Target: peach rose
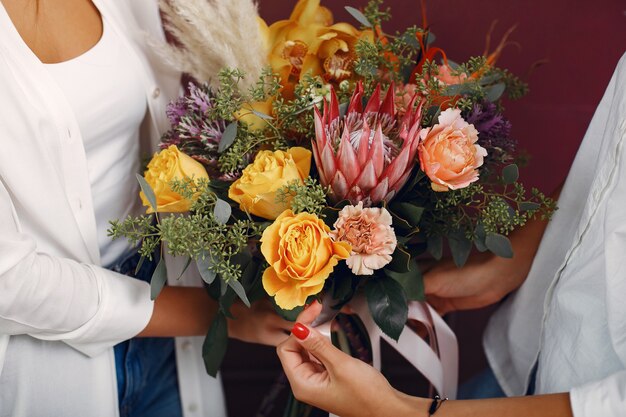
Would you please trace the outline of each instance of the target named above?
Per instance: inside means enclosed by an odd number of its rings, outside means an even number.
[[[264,231],[261,240],[261,251],[265,259],[270,265],[264,272],[262,280],[263,287],[270,296],[274,296],[276,304],[286,311],[305,304],[307,298],[318,293],[323,289],[324,283],[340,260],[348,258],[350,251],[350,245],[345,242],[335,242],[329,235],[330,230],[326,224],[314,214],[304,212],[296,215],[290,210],[286,210]]]
[[[347,206],[342,209],[330,235],[335,241],[346,242],[352,245],[351,256],[345,261],[355,275],[373,275],[374,271],[380,269],[391,262],[397,243],[396,235],[392,227],[392,218],[389,212],[384,208],[363,208],[363,203],[359,202],[356,206]]]
[[[478,139],[478,132],[473,125],[467,123],[462,117],[460,109],[448,109],[440,114],[437,124],[431,128],[425,129],[420,133],[421,141],[418,148],[419,157],[421,168],[429,178],[434,191],[446,191],[464,188],[479,178],[478,168],[483,165],[483,159],[487,155],[487,151],[476,143]]]
[[[441,84],[446,85],[453,85],[460,84],[464,83],[467,79],[467,74],[463,73],[459,75],[452,75],[453,69],[448,65],[444,64],[438,66],[438,73],[435,77]]]

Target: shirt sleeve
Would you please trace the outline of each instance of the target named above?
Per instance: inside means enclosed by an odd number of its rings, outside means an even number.
[[[25,334],[44,340],[59,340],[90,356],[95,356],[119,342],[133,337],[145,328],[152,314],[153,303],[150,299],[150,289],[147,283],[95,266],[38,252],[35,240],[19,230],[19,223],[9,195],[0,181],[0,334],[11,335]]]
[[[570,393],[570,401],[574,417],[623,417],[626,412],[626,370],[611,375],[604,379],[586,384],[572,389]]]

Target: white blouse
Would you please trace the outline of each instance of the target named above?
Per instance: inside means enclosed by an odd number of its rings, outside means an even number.
[[[620,61],[602,100],[598,107],[578,152],[560,196],[558,208],[545,233],[529,274],[523,286],[506,300],[492,318],[485,335],[485,347],[490,364],[507,395],[524,395],[533,367],[537,362],[536,393],[569,392],[574,417],[622,417],[626,415],[626,240],[626,69],[626,54]]]
[[[0,2],[0,417],[118,417],[115,363],[112,346],[135,335],[145,327],[152,313],[148,284],[101,267],[98,230],[81,126],[70,101],[48,69],[37,58],[23,41]],[[180,74],[165,65],[147,44],[147,38],[164,39],[156,0],[93,0],[108,26],[118,37],[129,59],[128,66],[139,72],[139,85],[149,109],[141,126],[140,143],[141,154],[148,156],[156,150],[160,135],[169,127],[165,113],[167,102],[180,94]],[[176,355],[182,403],[185,417],[224,417],[225,409],[219,380],[208,377],[202,363],[202,337],[176,338]],[[201,285],[200,276],[191,267],[180,280],[176,279],[184,265],[184,260],[168,259],[169,285]]]
[[[146,96],[137,66],[132,64],[131,52],[124,47],[118,35],[110,28],[107,20],[103,18],[103,33],[98,43],[82,55],[61,63],[45,64],[47,69],[63,92],[76,117],[81,134],[87,162],[87,166],[97,229],[97,237],[102,266],[110,266],[131,249],[125,239],[112,240],[107,234],[110,220],[122,219],[139,211],[138,184],[134,175],[139,171],[139,130],[147,109]]]

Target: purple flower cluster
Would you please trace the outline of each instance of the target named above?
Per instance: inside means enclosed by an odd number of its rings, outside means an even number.
[[[197,85],[189,82],[187,93],[175,101],[169,104],[166,113],[171,125],[170,130],[163,135],[160,146],[162,150],[172,145],[176,145],[181,151],[202,163],[206,167],[210,177],[223,177],[218,168],[218,146],[226,126],[225,121],[212,121],[206,116],[213,106],[211,91],[208,85]]]
[[[473,124],[479,133],[478,143],[488,150],[488,158],[493,159],[497,159],[503,162],[510,159],[515,153],[516,149],[516,141],[511,138],[511,124],[498,110],[496,104],[489,102],[485,102],[480,104],[475,104],[472,110],[467,114],[465,118],[468,123]]]

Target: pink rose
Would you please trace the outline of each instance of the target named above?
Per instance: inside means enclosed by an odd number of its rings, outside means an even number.
[[[421,167],[431,181],[433,191],[446,191],[464,188],[479,178],[478,168],[483,165],[483,158],[487,155],[487,151],[476,143],[478,139],[478,133],[474,126],[466,122],[462,117],[460,109],[446,109],[438,118],[438,123],[434,127],[422,130],[420,137],[421,142],[418,147],[419,158]]]
[[[334,229],[330,234],[335,241],[351,243],[352,249],[351,254],[345,261],[355,275],[372,275],[374,271],[379,269],[390,263],[397,244],[395,233],[391,226],[392,218],[389,212],[383,208],[363,208],[363,203],[359,202],[356,206],[345,206],[339,214],[339,218],[334,225]]]
[[[459,75],[452,75],[452,68],[448,65],[444,64],[438,66],[438,73],[435,77],[441,84],[448,85],[453,85],[460,84],[464,83],[467,79],[467,74],[463,73]]]

